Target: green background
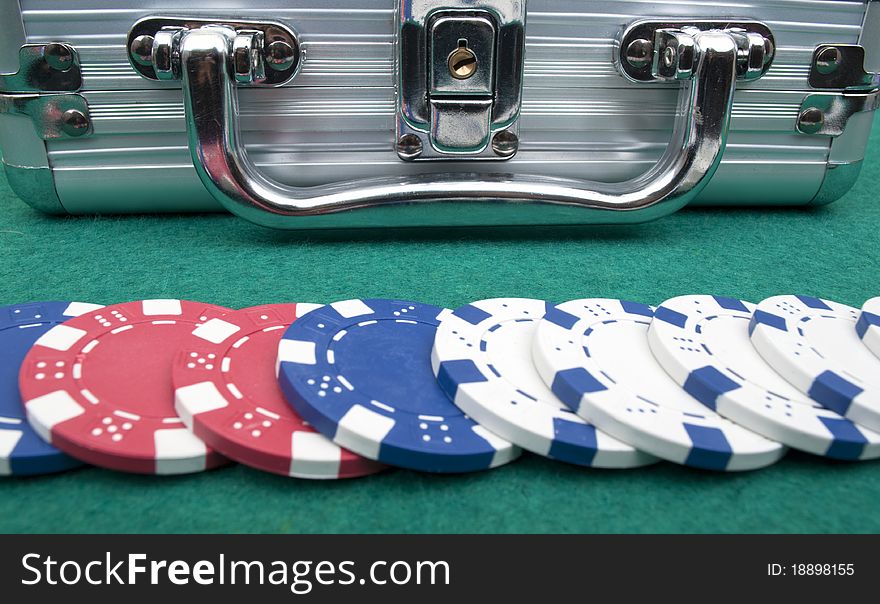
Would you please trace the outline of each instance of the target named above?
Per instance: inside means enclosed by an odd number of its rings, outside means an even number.
[[[813,294],[857,306],[880,293],[878,278],[880,214],[880,126],[876,127],[862,179],[846,198],[823,209],[693,209],[652,224],[624,228],[420,230],[299,234],[268,231],[227,215],[90,218],[55,218],[41,215],[16,199],[0,176],[0,305],[58,298],[103,303],[166,297],[191,299],[233,307],[292,301],[326,302],[357,297],[401,297],[454,307],[480,298],[531,297],[560,301],[584,297],[618,297],[656,304],[673,296],[701,292],[755,300],[782,293]],[[463,476],[436,476],[398,470],[354,481],[322,482],[288,479],[236,466],[182,478],[136,476],[89,468],[53,477],[0,480],[0,532],[704,532],[880,532],[880,462],[836,463],[793,451],[777,465],[758,472],[729,475],[695,471],[667,463],[639,470],[611,471],[581,469],[531,455],[498,470]]]

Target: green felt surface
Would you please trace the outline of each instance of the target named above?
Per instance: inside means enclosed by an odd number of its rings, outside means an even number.
[[[828,297],[854,306],[880,293],[878,278],[880,213],[880,128],[876,128],[863,177],[850,195],[830,207],[810,211],[761,208],[687,211],[656,223],[628,228],[364,232],[311,236],[267,231],[226,215],[104,218],[54,218],[41,215],[18,201],[0,179],[0,305],[53,298],[108,303],[158,297],[180,297],[235,307],[286,301],[326,302],[355,297],[401,297],[452,306],[483,298],[510,296],[565,300],[582,297],[622,297],[653,304],[679,294],[707,293],[742,297],[754,301],[779,293],[800,293]],[[728,476],[691,470],[668,463],[635,471],[584,470],[529,455],[503,469],[466,476],[435,476],[395,470],[369,478],[332,483],[287,479],[235,466],[199,475],[173,478],[133,476],[89,468],[54,477],[0,480],[0,532],[879,532],[880,463],[845,464],[792,452],[776,466],[756,472]]]

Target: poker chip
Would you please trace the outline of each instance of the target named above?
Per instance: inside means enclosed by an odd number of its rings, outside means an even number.
[[[656,358],[673,379],[695,398],[714,411],[768,438],[810,453],[845,460],[871,459],[880,457],[880,434],[861,427],[813,401],[796,389],[770,367],[753,347],[749,337],[749,324],[756,305],[738,299],[703,295],[678,297],[667,301],[657,308],[649,330],[649,343]]]
[[[857,324],[857,334],[862,341],[875,356],[880,357],[880,297],[869,299],[862,307]]]
[[[177,300],[148,300],[110,306],[87,312],[51,329],[39,338],[21,365],[19,384],[29,422],[40,435],[59,449],[80,460],[110,469],[147,474],[179,474],[201,471],[223,464],[226,460],[189,432],[174,412],[171,373],[173,359],[180,345],[194,329],[230,311],[213,305]]]
[[[7,475],[20,476],[56,473],[80,466],[80,462],[63,453],[39,437],[27,422],[18,387],[19,370],[25,356],[37,339],[53,327],[81,314],[101,307],[97,305],[74,302],[51,301],[0,307],[0,476]]]
[[[384,469],[383,465],[340,448],[311,427],[286,403],[277,382],[275,368],[279,342],[284,331],[299,317],[317,307],[309,304],[276,304],[243,309],[212,319],[191,333],[179,351],[172,372],[175,389],[175,409],[186,425],[204,442],[229,458],[255,468],[286,476],[315,479],[331,479],[364,476]]]
[[[751,342],[767,363],[798,389],[819,403],[845,417],[872,430],[880,431],[880,361],[860,342],[856,327],[859,311],[847,305],[807,296],[784,295],[769,298],[759,303],[750,322]]]
[[[683,465],[710,470],[737,471],[761,468],[776,462],[784,455],[786,448],[720,416],[693,398],[671,379],[653,357],[646,336],[653,316],[652,307],[632,302],[606,299],[587,299],[568,302],[550,309],[537,327],[533,345],[533,358],[539,373],[558,398],[584,418],[616,437],[654,455]]]
[[[472,420],[452,403],[438,385],[431,368],[431,351],[438,324],[451,311],[430,305],[402,300],[366,299],[337,302],[315,310],[295,322],[282,337],[278,350],[279,380],[287,400],[303,418],[338,445],[372,459],[396,466],[430,472],[467,472],[497,467],[518,457],[519,449]]]
[[[541,300],[504,298],[480,301],[458,308],[444,318],[437,331],[432,354],[432,367],[441,387],[458,407],[483,426],[515,444],[535,453],[554,459],[583,466],[609,468],[631,468],[656,463],[657,459],[597,429],[570,410],[546,386],[534,367],[531,351],[534,331],[550,304]]]

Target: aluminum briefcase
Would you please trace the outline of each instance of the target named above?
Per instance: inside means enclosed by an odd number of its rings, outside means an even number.
[[[573,224],[640,222],[664,216],[688,204],[817,206],[838,199],[857,180],[880,93],[880,0],[768,0],[754,3],[609,0],[317,0],[202,1],[0,0],[0,143],[9,183],[23,200],[44,211],[73,214],[228,210],[262,225],[291,229],[366,226]]]

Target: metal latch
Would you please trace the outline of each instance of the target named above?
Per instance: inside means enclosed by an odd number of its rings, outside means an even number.
[[[91,133],[92,127],[88,105],[84,97],[76,93],[82,86],[81,68],[78,54],[73,47],[62,43],[30,44],[22,46],[19,52],[19,70],[11,74],[0,74],[0,114],[14,114],[27,116],[31,119],[38,134],[43,140],[80,137]]]
[[[482,0],[474,1],[400,0],[397,68],[399,105],[397,114],[398,154],[403,160],[430,159],[508,159],[516,153],[518,146],[517,122],[520,114],[524,50],[525,2],[518,0]]]

